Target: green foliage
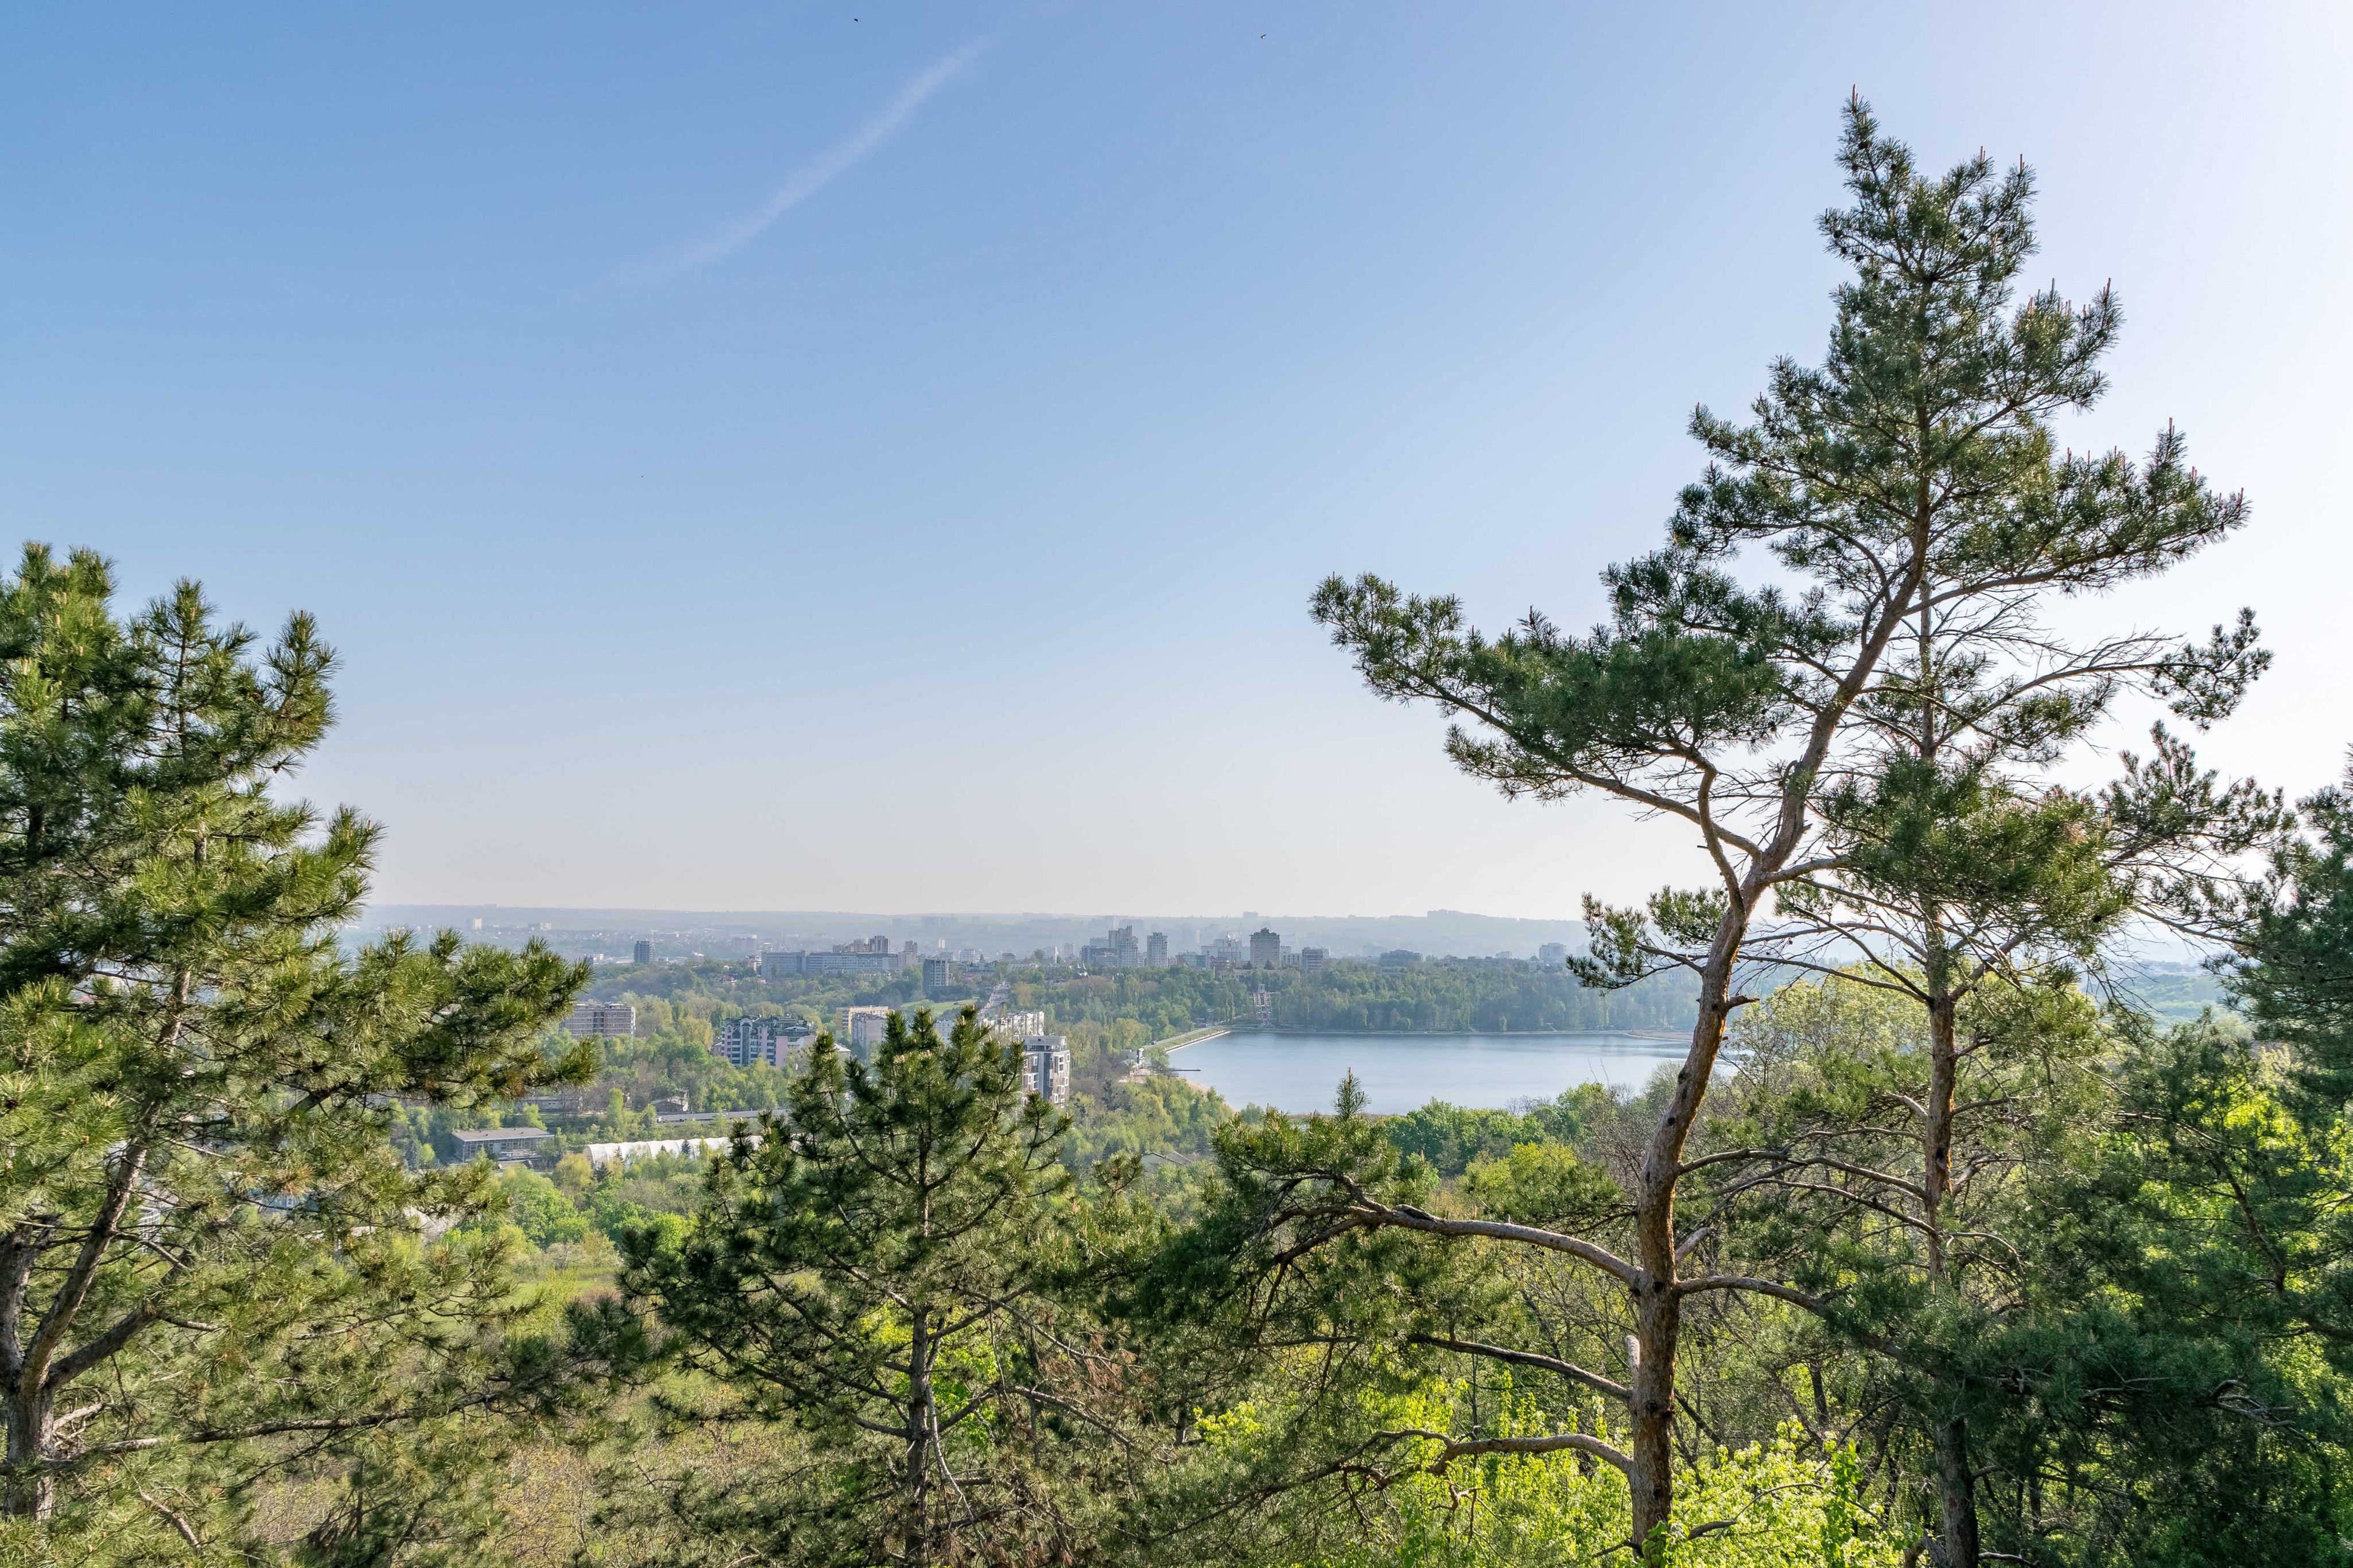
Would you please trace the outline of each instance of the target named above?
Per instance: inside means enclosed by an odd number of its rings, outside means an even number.
[[[0,592],[0,1393],[8,1438],[0,1509],[16,1557],[175,1550],[192,1534],[229,1550],[252,1539],[260,1479],[301,1479],[320,1510],[315,1561],[347,1562],[391,1528],[452,1561],[476,1539],[469,1468],[501,1447],[489,1412],[526,1409],[562,1393],[567,1361],[541,1336],[522,1333],[501,1238],[472,1233],[426,1242],[419,1219],[465,1220],[488,1211],[487,1168],[412,1173],[389,1143],[409,1104],[465,1106],[585,1076],[586,1058],[543,1051],[541,1033],[586,976],[537,946],[514,954],[401,934],[347,954],[337,937],[364,899],[378,830],[348,809],[324,818],[272,793],[326,731],[332,656],[300,615],[269,644],[216,618],[192,583],[121,619],[102,562],[32,548]],[[431,1489],[398,1498],[377,1489],[388,1475],[432,1478]]]
[[[2133,1034],[2113,1068],[2117,1102],[2056,1179],[2037,1190],[2027,1240],[2026,1307],[1987,1350],[1984,1372],[2027,1396],[1991,1445],[2003,1468],[2082,1480],[1995,1500],[2060,1563],[2344,1562],[2352,1500],[2339,1485],[2348,1437],[2338,1312],[2348,1281],[2342,1208],[2353,1177],[2343,1125],[2311,1129],[2294,1115],[2290,1064],[2255,1050],[2242,1034],[2208,1024]]]
[[[1073,1110],[1073,1131],[1063,1154],[1074,1169],[1082,1171],[1111,1156],[1173,1155],[1188,1159],[1208,1156],[1215,1130],[1231,1113],[1221,1100],[1175,1077],[1162,1076],[1109,1085],[1098,1097],[1082,1098]]]
[[[1574,1142],[1611,1102],[1609,1092],[1598,1085],[1582,1085],[1566,1090],[1553,1101],[1515,1111],[1457,1107],[1439,1100],[1382,1122],[1387,1138],[1400,1152],[1417,1155],[1441,1176],[1461,1176],[1476,1159],[1505,1157],[1520,1143]]]
[[[1022,1095],[1018,1049],[997,1043],[967,1007],[944,1040],[927,1012],[893,1016],[871,1066],[840,1054],[824,1035],[789,1087],[786,1108],[712,1164],[705,1205],[681,1236],[633,1235],[626,1244],[625,1289],[653,1310],[684,1363],[723,1384],[738,1400],[731,1417],[783,1424],[806,1439],[820,1468],[766,1478],[763,1489],[689,1485],[676,1501],[723,1554],[749,1547],[783,1563],[932,1562],[978,1550],[1073,1554],[1084,1542],[1078,1516],[1116,1491],[1113,1451],[1101,1430],[1069,1415],[1088,1403],[1083,1369],[1052,1331],[1050,1209],[1069,1181],[1055,1157],[1066,1123],[1038,1097]],[[1056,1484],[1074,1468],[1094,1484],[1092,1496]]]
[[[2283,839],[2274,849],[2269,873],[2235,913],[2232,934],[2239,956],[2226,973],[2232,990],[2249,1018],[2265,1036],[2294,1047],[2299,1085],[2315,1115],[2339,1113],[2353,1100],[2353,768],[2348,768],[2347,784],[2319,792],[2298,805],[2309,834]]]
[[[534,1248],[583,1240],[588,1233],[588,1223],[553,1182],[533,1171],[520,1170],[502,1173],[496,1185],[499,1197],[503,1200],[505,1219],[518,1228]]]
[[[1287,1499],[1273,1521],[1281,1534],[1325,1539],[1291,1561],[1318,1568],[1364,1568],[1404,1563],[1443,1568],[1504,1568],[1602,1559],[1621,1549],[1630,1529],[1626,1489],[1620,1479],[1562,1453],[1499,1451],[1448,1460],[1448,1440],[1473,1437],[1459,1429],[1466,1389],[1463,1384],[1429,1379],[1398,1393],[1365,1401],[1366,1424],[1417,1435],[1401,1445],[1395,1465],[1361,1489],[1345,1528],[1333,1528],[1294,1499]],[[1685,1470],[1676,1512],[1654,1561],[1681,1568],[1888,1568],[1903,1561],[1903,1538],[1862,1496],[1862,1469],[1851,1447],[1828,1449],[1791,1426],[1760,1442],[1709,1455]],[[1239,1469],[1263,1468],[1278,1435],[1257,1406],[1244,1405],[1204,1425],[1211,1450]],[[1506,1442],[1540,1436],[1551,1420],[1503,1379],[1493,1414],[1478,1436]],[[1615,1436],[1603,1421],[1593,1432],[1604,1440]]]

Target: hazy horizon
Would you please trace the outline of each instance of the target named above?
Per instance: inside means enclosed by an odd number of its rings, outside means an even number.
[[[1489,956],[1504,950],[1524,960],[1546,942],[1582,947],[1582,922],[1492,917],[1454,910],[1381,916],[1308,915],[1251,910],[1208,914],[989,911],[707,910],[480,905],[378,904],[364,911],[361,930],[453,928],[467,931],[479,918],[484,937],[542,934],[563,951],[588,952],[608,940],[617,949],[639,938],[655,940],[670,957],[678,946],[696,944],[712,958],[746,957],[765,949],[824,946],[881,934],[898,943],[912,939],[925,950],[975,948],[992,960],[1007,950],[1025,958],[1039,946],[1079,945],[1119,923],[1134,926],[1138,942],[1155,930],[1170,938],[1172,954],[1191,951],[1217,937],[1271,926],[1291,949],[1322,945],[1340,958],[1399,948],[1449,956]]]

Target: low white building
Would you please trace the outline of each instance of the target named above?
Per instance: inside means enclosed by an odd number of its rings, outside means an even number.
[[[728,1137],[691,1137],[596,1143],[588,1144],[584,1152],[592,1167],[600,1169],[610,1163],[626,1163],[631,1161],[660,1154],[689,1154],[723,1151],[732,1142]],[[754,1134],[751,1142],[758,1143],[758,1135]]]
[[[532,1153],[536,1145],[552,1136],[544,1128],[522,1125],[511,1127],[453,1130],[450,1134],[464,1157],[487,1156],[494,1160],[502,1161]]]

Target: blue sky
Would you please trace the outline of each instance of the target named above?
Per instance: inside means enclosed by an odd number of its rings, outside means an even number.
[[[1691,7],[1634,16],[1555,6],[607,5],[19,8],[1,55],[0,500],[17,535],[104,550],[139,596],[188,574],[257,625],[311,608],[344,655],[342,726],[303,786],[385,820],[386,900],[725,908],[1418,910],[1552,916],[1688,874],[1681,837],[1597,804],[1507,806],[1447,769],[1432,717],[1373,702],[1303,614],[1324,572],[1377,569],[1504,620],[1534,602],[1573,625],[1593,616],[1599,567],[1647,546],[1697,458],[1682,432],[1692,405],[1743,405],[1774,354],[1818,355],[1835,275],[1811,222],[1835,197],[1836,109],[1852,85],[1938,165],[1980,147],[2037,165],[2049,276],[2078,296],[2113,278],[2128,314],[2111,398],[2069,437],[2137,451],[2173,417],[2204,468],[2254,504],[2244,538],[2099,616],[2196,630],[2253,603],[2281,661],[2211,753],[2296,791],[2327,780],[2353,735],[2345,627],[2353,30],[2338,7]]]

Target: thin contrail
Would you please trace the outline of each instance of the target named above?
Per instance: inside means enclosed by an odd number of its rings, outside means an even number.
[[[849,135],[794,170],[761,206],[704,238],[623,273],[623,281],[649,282],[672,278],[725,256],[743,247],[792,209],[877,149],[914,115],[924,102],[969,64],[986,45],[986,39],[975,41],[922,71]]]

